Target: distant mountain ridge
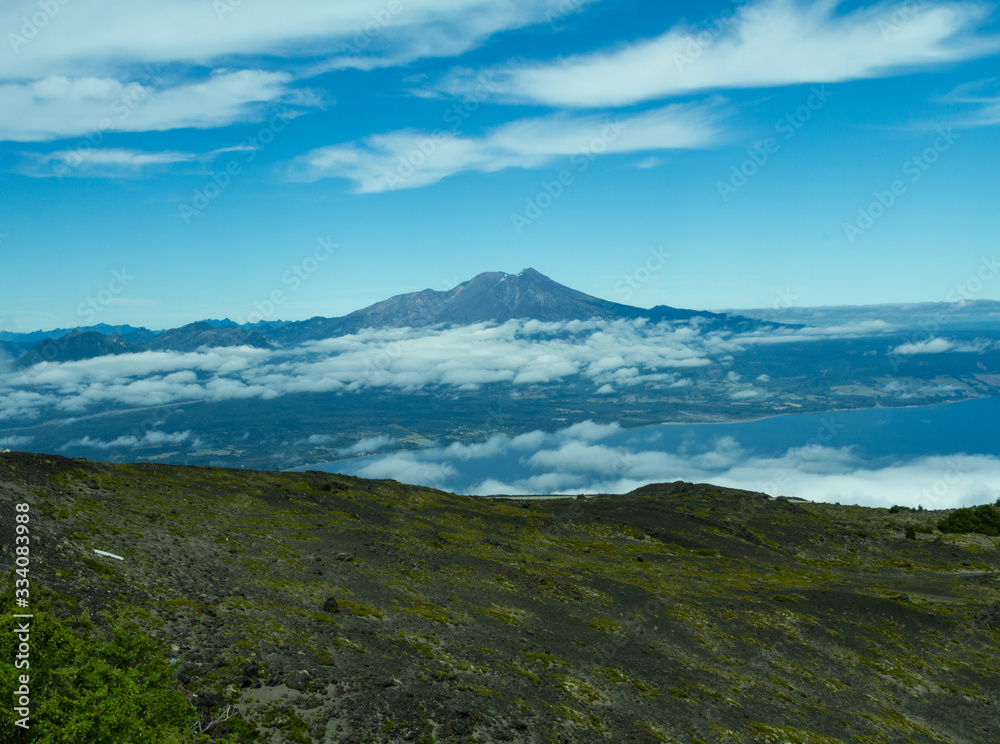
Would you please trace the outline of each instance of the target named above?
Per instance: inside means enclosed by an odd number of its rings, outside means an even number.
[[[653,322],[700,320],[709,327],[744,332],[775,323],[735,315],[680,309],[662,305],[645,309],[597,298],[561,284],[529,267],[516,274],[485,272],[446,291],[425,290],[398,295],[338,318],[315,317],[304,321],[262,323],[239,326],[229,319],[202,321],[160,332],[129,326],[106,326],[112,334],[86,329],[77,329],[60,338],[47,337],[16,361],[21,368],[43,361],[73,361],[93,357],[150,350],[191,352],[204,347],[229,347],[246,345],[257,348],[287,346],[355,333],[365,328],[388,328],[466,325],[483,322],[505,322],[516,319],[547,321],[647,319]],[[8,348],[22,340],[9,333]]]
[[[118,334],[110,336],[94,331],[73,331],[58,339],[47,338],[16,360],[16,367],[25,368],[45,361],[79,361],[97,357],[140,352],[142,348],[124,341]]]
[[[504,322],[514,319],[530,319],[553,322],[558,321],[601,319],[609,320],[646,318],[654,322],[669,320],[683,321],[701,318],[713,324],[729,324],[736,330],[746,330],[761,325],[761,321],[715,313],[674,308],[662,305],[645,309],[601,299],[559,284],[532,268],[527,268],[516,274],[485,272],[446,291],[425,290],[399,295],[338,318],[317,317],[305,321],[289,322],[268,334],[283,343],[298,343],[354,333],[364,328],[446,325],[465,325],[487,321]]]

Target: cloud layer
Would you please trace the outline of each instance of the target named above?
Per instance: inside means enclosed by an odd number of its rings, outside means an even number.
[[[313,342],[292,349],[214,348],[191,352],[147,352],[63,363],[43,363],[26,370],[0,373],[0,421],[40,416],[44,411],[75,414],[97,408],[147,406],[192,401],[216,401],[253,398],[270,399],[294,393],[352,392],[377,389],[413,392],[433,386],[472,391],[485,384],[505,382],[517,387],[562,382],[572,378],[582,380],[600,395],[640,386],[663,390],[687,386],[709,366],[721,364],[750,346],[871,335],[889,328],[883,323],[825,328],[774,328],[741,334],[703,329],[701,322],[652,324],[644,320],[544,322],[514,319],[503,324],[485,323],[441,329],[434,328],[368,329],[355,334]],[[767,395],[761,379],[752,384],[733,378],[728,383],[737,399]]]
[[[0,57],[0,77],[38,78],[77,69],[95,73],[130,65],[149,65],[181,63],[185,66],[229,62],[262,55],[281,60],[325,60],[322,65],[366,67],[402,63],[427,56],[450,56],[474,47],[493,34],[541,22],[565,6],[564,0],[357,0],[331,3],[326,0],[301,0],[297,2],[220,0],[174,0],[168,4],[153,0],[115,0],[82,4],[61,2],[41,25],[31,21],[40,9],[37,0],[13,0],[0,6],[0,27],[12,49]],[[583,8],[588,2],[574,2],[573,9]]]
[[[656,37],[609,50],[540,62],[517,63],[489,71],[499,101],[567,107],[598,107],[621,106],[721,88],[748,88],[843,81],[888,75],[921,66],[964,59],[997,49],[995,42],[976,38],[970,31],[989,12],[986,4],[971,2],[929,2],[874,5],[840,15],[837,1],[766,0],[740,6],[734,16],[724,15],[708,28],[675,27]],[[473,74],[459,70],[447,79],[439,89],[453,95],[467,95],[475,82]]]
[[[587,422],[553,433],[535,432],[513,437],[499,434],[480,444],[439,447],[382,456],[360,464],[348,464],[339,471],[364,477],[387,478],[479,495],[624,493],[652,482],[708,482],[718,485],[818,501],[889,507],[894,504],[932,508],[947,508],[995,501],[1000,494],[1000,457],[979,454],[956,454],[919,457],[865,458],[853,446],[833,447],[814,441],[790,446],[775,455],[761,455],[730,435],[676,447],[661,444],[656,428],[623,431],[617,424],[601,425]],[[478,475],[485,472],[506,474],[503,479]],[[747,443],[755,434],[747,431]]]
[[[10,82],[0,85],[0,140],[30,142],[88,136],[97,139],[106,132],[142,132],[189,128],[205,129],[258,120],[263,117],[267,107],[285,103],[287,107],[319,104],[318,98],[307,91],[294,90],[290,85],[292,77],[287,73],[256,70],[243,70],[234,72],[216,72],[204,80],[170,84],[163,81],[125,82],[113,78],[52,76],[29,82]]]
[[[356,193],[367,193],[430,185],[452,175],[470,171],[489,173],[509,168],[539,168],[563,157],[573,169],[586,168],[594,157],[604,154],[707,147],[716,140],[719,132],[717,106],[710,104],[700,105],[673,105],[626,117],[555,115],[517,120],[496,128],[479,137],[461,135],[445,131],[434,132],[407,130],[370,136],[359,142],[318,148],[297,159],[290,170],[291,180],[310,181],[333,177],[346,178],[354,182]]]

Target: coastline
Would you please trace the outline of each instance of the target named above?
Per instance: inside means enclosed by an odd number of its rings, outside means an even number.
[[[841,408],[797,413],[787,412],[764,415],[743,419],[732,419],[721,421],[666,421],[631,427],[622,426],[621,431],[635,432],[662,426],[723,426],[747,424],[776,419],[811,415],[815,416],[857,412],[911,410],[935,408],[956,404],[1000,398],[999,396],[982,396],[949,401],[942,401],[921,405],[879,406],[870,406],[854,408]],[[416,450],[400,448],[346,458],[302,465],[276,472],[302,472],[312,469],[320,469],[324,466],[369,458],[381,457]],[[468,442],[473,445],[479,442]],[[514,433],[511,438],[519,435]]]

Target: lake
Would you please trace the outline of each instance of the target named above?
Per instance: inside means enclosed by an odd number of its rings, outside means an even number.
[[[454,443],[312,466],[310,468],[374,478],[389,478],[473,495],[622,493],[650,482],[681,480],[714,484],[822,501],[887,506],[893,504],[942,508],[996,501],[1000,493],[1000,398],[986,398],[928,407],[885,408],[778,416],[754,421],[718,424],[670,424],[632,429],[586,422],[556,432],[536,432],[515,436],[498,433],[485,442],[467,445]]]

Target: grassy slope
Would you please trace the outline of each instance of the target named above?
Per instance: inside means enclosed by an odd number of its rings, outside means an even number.
[[[209,718],[230,704],[275,741],[748,742],[989,742],[1000,732],[1000,632],[974,620],[1000,597],[1000,538],[919,533],[916,541],[902,539],[904,523],[932,524],[940,512],[890,514],[885,510],[791,503],[710,485],[663,484],[622,496],[577,500],[502,502],[469,498],[396,483],[319,473],[291,474],[151,465],[110,465],[15,453],[0,456],[0,491],[6,516],[19,499],[32,503],[32,582],[68,598],[55,604],[67,613],[118,607],[165,643],[176,677]],[[11,563],[11,521],[3,517],[4,562]],[[126,557],[123,563],[94,554],[95,547]],[[322,610],[335,597],[336,612]]]

